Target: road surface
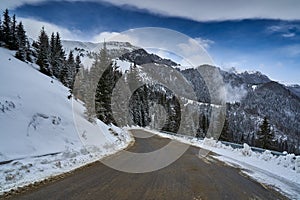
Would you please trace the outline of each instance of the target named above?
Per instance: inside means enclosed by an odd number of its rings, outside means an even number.
[[[112,199],[116,200],[123,199],[137,200],[148,199],[166,199],[195,200],[210,199],[214,200],[221,199],[236,199],[240,200],[247,199],[288,199],[272,189],[266,187],[242,175],[239,169],[228,166],[221,162],[214,159],[209,155],[205,158],[198,158],[199,148],[191,146],[180,158],[170,165],[162,169],[153,172],[143,173],[127,173],[115,170],[99,162],[78,170],[62,179],[54,181],[11,197],[10,199],[38,200],[43,199],[63,200],[80,199],[90,199],[101,200]],[[162,138],[157,136],[153,136],[148,138],[136,138],[135,144],[128,149],[128,151],[139,153],[151,152],[160,148],[169,143],[170,139]],[[141,130],[132,130],[132,134],[141,134]],[[106,159],[118,159],[119,156],[112,156]],[[150,133],[143,132],[144,136]]]

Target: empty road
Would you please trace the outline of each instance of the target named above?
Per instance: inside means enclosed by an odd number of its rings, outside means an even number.
[[[11,197],[10,199],[38,200],[43,199],[63,200],[80,199],[90,199],[101,200],[112,199],[117,200],[122,199],[137,200],[148,199],[195,200],[210,199],[214,200],[221,199],[236,199],[240,200],[247,199],[288,199],[272,189],[266,187],[242,175],[239,169],[228,166],[221,162],[214,159],[209,155],[203,158],[198,157],[199,148],[190,146],[182,156],[170,165],[166,167],[156,171],[145,173],[129,173],[118,171],[107,166],[101,162],[97,162],[87,167],[77,170],[73,173],[69,174],[65,178],[48,183]],[[150,152],[159,149],[169,143],[171,140],[155,136],[147,138],[137,138],[134,144],[127,150],[132,152],[141,153]],[[127,160],[120,154],[105,158],[109,160]],[[150,134],[140,130],[132,130],[133,134],[149,135]],[[150,164],[148,162],[145,166]]]

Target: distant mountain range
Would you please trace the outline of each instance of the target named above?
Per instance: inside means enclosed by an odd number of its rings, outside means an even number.
[[[277,146],[273,148],[280,151],[284,150],[293,151],[299,153],[300,133],[300,85],[287,86],[271,80],[265,75],[260,72],[245,72],[239,73],[226,71],[214,66],[208,66],[217,71],[222,75],[226,91],[226,116],[228,124],[228,132],[233,135],[231,141],[239,143],[246,142],[251,145],[255,145],[255,139],[263,118],[268,117],[271,127],[275,135],[274,141]],[[157,55],[149,53],[145,50],[141,48],[133,46],[129,43],[117,42],[107,42],[106,45],[112,57],[130,63],[138,65],[141,78],[146,77],[150,78],[150,69],[147,64],[154,64],[158,67],[154,69],[161,75],[163,81],[168,84],[175,93],[190,96],[187,92],[177,84],[176,80],[172,80],[168,71],[176,71],[182,74],[186,78],[186,83],[191,85],[196,95],[196,100],[201,103],[211,104],[210,94],[203,78],[197,69],[192,68],[184,69],[180,69],[180,65],[169,59],[162,58]],[[83,63],[87,69],[91,65],[93,58],[93,53],[97,52],[103,47],[102,43],[95,44],[91,43],[68,41],[63,41],[64,47],[68,50],[75,49],[83,55]],[[194,106],[208,118],[210,118],[210,108],[199,108],[199,104]],[[196,128],[201,122],[201,119],[191,119],[190,123]],[[186,130],[185,134],[191,135],[195,135],[195,132],[191,130]]]

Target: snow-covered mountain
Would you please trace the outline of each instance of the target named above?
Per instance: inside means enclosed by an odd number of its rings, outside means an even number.
[[[300,97],[300,85],[294,84],[295,85],[290,85],[286,87],[292,92],[299,97]]]
[[[300,100],[298,94],[299,87],[295,86],[288,87],[277,82],[271,80],[265,75],[258,71],[252,72],[245,71],[241,73],[225,71],[213,66],[200,66],[200,69],[204,67],[208,69],[219,71],[223,78],[226,94],[228,128],[234,142],[241,143],[246,142],[254,146],[260,124],[261,124],[264,117],[268,118],[275,136],[274,141],[275,146],[274,149],[281,150],[297,151],[299,154],[300,106]],[[197,101],[201,103],[182,104],[191,106],[187,109],[191,111],[191,116],[195,115],[197,110],[204,114],[206,118],[210,118],[211,111],[211,107],[203,106],[205,102],[208,105],[212,105],[210,93],[202,76],[197,69],[192,68],[186,69],[181,69],[175,62],[166,59],[162,59],[156,55],[150,54],[142,49],[137,49],[122,55],[119,59],[123,62],[122,65],[124,69],[124,61],[129,69],[130,64],[134,63],[138,64],[139,75],[142,80],[147,83],[152,80],[156,80],[163,85],[167,85],[173,92],[183,98],[192,100],[193,103],[195,99],[190,99],[191,93],[195,92]],[[197,127],[199,120],[190,118],[189,122],[191,127]],[[178,83],[178,76],[175,75],[174,71],[182,74],[186,78]],[[196,130],[183,130],[187,134],[194,135]],[[192,86],[193,91],[185,91],[188,85]],[[163,90],[163,88],[156,87],[157,92]]]
[[[89,68],[91,67],[95,57],[95,54],[100,52],[99,51],[103,48],[104,43],[98,43],[86,42],[76,41],[62,40],[62,44],[66,53],[70,53],[68,52],[73,51],[76,53],[81,55],[82,57],[82,63],[85,68]],[[115,58],[118,57],[122,56],[122,55],[133,51],[140,48],[134,46],[127,42],[107,41],[106,43],[105,41],[106,47],[110,55]]]
[[[287,141],[288,144],[279,148],[292,150],[298,145],[299,133],[298,133],[300,121],[297,113],[300,113],[299,98],[300,86],[285,86],[277,82],[273,82],[265,75],[257,71],[247,71],[239,73],[235,71],[225,71],[210,65],[210,69],[217,70],[222,75],[226,92],[227,112],[227,116],[229,120],[229,131],[233,136],[233,142],[247,142],[252,144],[263,118],[267,116],[276,135],[275,139],[280,143]],[[128,43],[112,42],[107,42],[107,47],[111,57],[115,58],[120,69],[125,74],[134,63],[138,66],[139,75],[142,80],[148,83],[151,82],[159,77],[159,82],[171,88],[176,94],[180,94],[182,98],[189,99],[196,102],[188,97],[194,91],[198,101],[202,103],[211,103],[210,93],[204,80],[198,70],[193,68],[181,69],[179,65],[171,60],[161,58],[155,54],[151,54],[141,48],[135,47]],[[88,43],[69,42],[66,46],[78,49],[82,48],[86,53],[83,59],[86,66],[91,65],[93,59],[96,52],[103,47],[102,43],[92,45]],[[186,78],[179,83],[175,71],[180,73]],[[199,108],[197,104],[195,110],[204,109],[208,119],[210,114],[209,108]],[[193,91],[185,91],[186,87],[177,87],[182,84],[191,86]],[[184,131],[188,134],[194,134],[195,131]],[[194,119],[197,121],[191,123],[197,126],[199,119]],[[157,88],[158,91],[163,88]],[[190,107],[189,110],[194,110]]]

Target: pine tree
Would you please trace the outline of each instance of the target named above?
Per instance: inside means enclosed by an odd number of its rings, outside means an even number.
[[[106,44],[104,43],[103,47],[100,51],[100,53],[96,59],[100,59],[99,60],[95,60],[95,70],[96,72],[102,70],[100,69],[105,69],[101,76],[100,80],[94,79],[98,76],[92,77],[92,79],[91,79],[93,83],[97,83],[96,91],[95,96],[95,110],[98,118],[107,124],[111,124],[111,123],[115,124],[115,122],[112,115],[111,100],[112,93],[115,86],[118,80],[122,75],[117,69],[116,63],[112,63],[106,47]]]
[[[227,118],[225,118],[225,119],[222,131],[221,130],[220,140],[227,141],[231,141],[232,139],[231,135],[229,133],[229,126]]]
[[[80,55],[77,55],[75,59],[76,73],[76,75],[79,71],[81,67],[81,64]]]
[[[111,100],[113,89],[114,88],[117,81],[121,76],[120,72],[115,70],[117,69],[115,67],[112,63],[103,73],[102,77],[101,77],[97,86],[95,97],[95,106],[97,117],[102,121],[107,124],[111,124],[111,123],[115,124],[115,122],[112,115]]]
[[[28,46],[27,45],[27,40],[26,33],[23,26],[22,22],[20,22],[17,27],[16,30],[17,28],[16,36],[18,44],[17,43],[18,48],[16,54],[16,58],[20,59],[20,60],[24,61],[28,59],[27,52],[28,54],[27,50]]]
[[[76,67],[74,58],[73,51],[70,51],[69,56],[68,54],[68,59],[65,61],[60,74],[59,78],[62,83],[67,87],[71,89],[71,93],[74,85],[76,73]]]
[[[31,55],[32,57],[32,52],[30,48],[30,44],[27,38],[26,45],[26,59],[28,62],[32,62],[32,60]]]
[[[83,102],[84,100],[84,89],[86,82],[85,71],[83,67],[81,66],[80,65],[80,69],[77,71],[75,80],[73,88],[73,91],[72,91],[75,98],[77,100],[78,98],[82,100]]]
[[[63,63],[61,71],[59,75],[59,79],[61,83],[67,87],[68,87],[68,77],[69,71],[67,63],[67,61],[63,61],[65,62]]]
[[[264,117],[263,123],[260,125],[260,129],[257,135],[258,135],[258,144],[261,148],[268,149],[272,149],[274,148],[273,141],[274,135],[273,131],[271,131],[270,125],[268,121],[267,117]]]
[[[40,67],[40,71],[45,74],[49,76],[52,76],[52,71],[49,60],[50,51],[49,46],[49,39],[43,27],[40,33],[39,38],[37,44],[38,48],[36,49],[37,53],[37,58],[36,65],[37,63]]]
[[[75,81],[76,71],[75,61],[73,51],[70,51],[67,62],[68,68],[68,87],[72,89],[73,89],[74,81]]]
[[[9,48],[12,42],[11,27],[11,18],[10,18],[8,9],[6,9],[3,14],[3,19],[4,17],[2,28],[3,36],[3,40],[5,44],[6,44]]]
[[[57,32],[55,37],[52,37],[51,35],[51,63],[53,70],[53,75],[58,78],[60,77],[60,74],[64,65],[65,61],[65,53],[62,46],[60,36],[58,32]]]
[[[209,123],[208,119],[205,115],[204,113],[202,116],[200,127],[200,129],[203,129],[199,132],[201,132],[202,135],[203,133],[202,137],[205,137],[207,133],[209,125]]]
[[[50,47],[49,46],[50,50],[50,63],[52,66],[52,67],[54,66],[55,56],[55,36],[53,32],[52,32],[50,40],[50,45],[49,43]]]
[[[130,65],[129,73],[127,73],[127,78],[126,80],[128,85],[131,92],[131,93],[135,92],[133,91],[138,88],[142,83],[140,80],[140,79],[139,75],[138,70],[135,63],[132,65]]]
[[[83,83],[84,97],[85,107],[86,109],[84,113],[86,116],[88,121],[93,122],[95,122],[96,115],[95,106],[95,96],[94,91],[91,90],[92,86],[92,82],[87,80],[85,81],[87,82]]]
[[[0,18],[0,46],[2,45],[1,42],[3,42],[4,37],[3,39],[3,33],[2,22],[1,15]]]
[[[18,48],[17,30],[16,23],[17,23],[16,21],[16,17],[17,16],[13,15],[11,29],[11,43],[9,47],[12,50],[17,50]]]

